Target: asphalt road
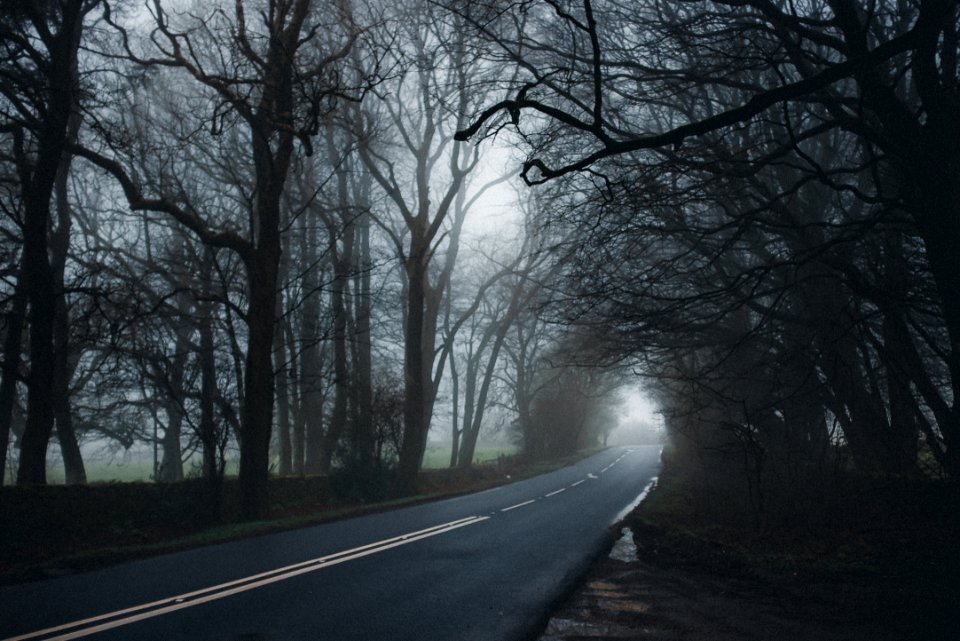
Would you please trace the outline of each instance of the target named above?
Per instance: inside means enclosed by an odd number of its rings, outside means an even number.
[[[555,472],[480,493],[364,517],[161,556],[93,572],[0,589],[0,641],[89,639],[93,641],[182,641],[507,640],[527,638],[543,621],[552,603],[566,591],[608,539],[610,527],[637,499],[659,470],[659,447],[614,448]]]

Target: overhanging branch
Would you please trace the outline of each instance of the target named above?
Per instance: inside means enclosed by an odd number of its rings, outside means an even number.
[[[501,111],[508,111],[512,124],[519,124],[521,110],[532,110],[562,123],[574,129],[592,134],[604,146],[578,160],[555,168],[548,165],[538,157],[524,163],[521,175],[528,185],[540,184],[557,177],[583,170],[602,159],[639,150],[681,145],[686,138],[703,135],[750,119],[772,106],[808,95],[839,81],[863,72],[913,48],[917,40],[917,33],[913,29],[903,35],[884,43],[868,53],[831,66],[812,76],[756,94],[743,105],[704,119],[691,122],[662,133],[613,141],[597,135],[592,124],[563,111],[546,105],[539,101],[526,98],[526,90],[519,91],[516,98],[503,100],[485,109],[473,124],[455,134],[455,140],[467,140],[474,136],[488,121]],[[538,173],[535,177],[530,176],[533,169]]]

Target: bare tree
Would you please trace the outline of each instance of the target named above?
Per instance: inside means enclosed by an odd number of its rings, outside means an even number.
[[[436,364],[438,328],[442,302],[458,256],[460,235],[471,198],[463,198],[468,176],[477,166],[481,155],[453,138],[471,104],[482,98],[478,77],[490,71],[471,65],[472,53],[463,29],[442,20],[439,8],[426,4],[408,9],[397,16],[397,26],[405,31],[405,47],[397,49],[399,70],[393,85],[385,84],[379,105],[393,135],[383,133],[360,147],[361,157],[376,183],[399,214],[401,225],[397,228],[382,220],[380,227],[389,234],[403,268],[404,290],[404,431],[398,465],[398,492],[413,493],[426,445],[437,389],[445,367]]]
[[[856,137],[866,159],[877,167],[870,187],[821,171],[816,178],[838,192],[905,213],[916,227],[936,290],[947,339],[952,398],[960,398],[960,281],[952,263],[960,238],[956,173],[957,161],[957,42],[958,8],[955,3],[929,0],[913,4],[873,3],[867,8],[852,0],[802,5],[759,0],[741,3],[697,2],[682,5],[653,1],[640,5],[584,0],[580,2],[534,4],[524,9],[525,21],[509,13],[497,20],[474,6],[460,9],[482,32],[497,42],[526,74],[510,96],[486,108],[458,137],[466,139],[488,126],[498,129],[505,124],[497,115],[507,113],[510,124],[524,128],[523,112],[538,113],[528,134],[534,145],[521,173],[532,184],[582,171],[605,171],[597,164],[608,158],[612,163],[700,144],[713,132],[737,132],[782,110],[779,134],[785,149],[768,158],[751,158],[755,164],[790,153],[817,171],[804,152],[802,143],[832,130]],[[956,404],[939,423],[947,445],[958,441]],[[537,38],[544,33],[566,36],[565,45],[542,46]],[[956,447],[944,462],[951,475],[958,474]],[[574,140],[590,146],[586,152],[577,151]],[[776,75],[759,72],[762,65]]]
[[[481,283],[471,304],[459,313],[459,317],[453,325],[445,328],[445,343],[452,372],[457,361],[462,363],[464,380],[462,390],[463,403],[462,427],[453,426],[453,440],[451,460],[461,467],[469,467],[472,463],[486,412],[491,403],[491,394],[498,381],[497,374],[502,371],[501,354],[507,343],[507,339],[522,316],[541,300],[542,291],[562,264],[556,257],[536,247],[540,240],[530,225],[523,225],[523,240],[516,250],[516,256],[503,266],[498,266],[498,261],[486,256],[481,257],[496,267],[496,271]],[[455,417],[460,418],[459,407],[460,388],[459,380],[454,380]],[[456,352],[458,336],[462,344]]]
[[[245,265],[247,282],[245,319],[247,328],[240,433],[241,462],[239,471],[245,517],[261,515],[267,506],[267,484],[274,401],[273,351],[282,227],[281,204],[298,141],[305,153],[312,153],[311,137],[317,132],[321,116],[350,91],[335,71],[360,35],[347,7],[315,6],[308,0],[267,0],[253,22],[244,3],[235,3],[231,9],[207,8],[194,14],[170,14],[159,0],[151,3],[152,33],[142,52],[136,51],[125,29],[119,28],[127,58],[145,68],[167,68],[196,83],[207,106],[193,118],[210,124],[209,133],[194,140],[213,144],[222,133],[240,127],[249,138],[248,157],[253,169],[254,186],[246,198],[248,220],[244,233],[205,217],[190,203],[180,200],[181,193],[166,193],[160,180],[156,194],[151,194],[123,160],[115,140],[104,138],[111,151],[95,151],[91,140],[78,153],[112,174],[120,182],[132,210],[160,210],[184,225],[207,245],[237,252]]]
[[[30,343],[26,426],[20,444],[20,460],[17,478],[20,484],[42,484],[46,482],[46,450],[55,420],[59,415],[61,439],[72,466],[71,480],[82,481],[82,466],[70,424],[65,395],[63,348],[58,361],[58,344],[65,349],[64,341],[63,306],[57,303],[62,291],[62,264],[66,250],[63,240],[69,237],[69,209],[64,201],[66,173],[69,166],[68,146],[78,129],[80,94],[78,55],[86,16],[100,5],[100,1],[76,0],[62,3],[17,3],[0,23],[3,34],[3,120],[0,124],[10,143],[3,155],[16,165],[22,206],[22,287],[28,303]],[[51,206],[60,183],[59,235],[53,239],[57,265],[51,264],[49,231],[52,221]]]

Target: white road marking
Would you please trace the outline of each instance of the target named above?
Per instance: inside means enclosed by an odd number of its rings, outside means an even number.
[[[585,479],[582,479],[572,484],[570,487],[575,487],[585,482]]]
[[[530,500],[499,510],[502,512],[506,512],[518,508],[534,503],[535,499]]]
[[[223,598],[376,553],[487,520],[488,516],[472,516],[411,533],[268,571],[183,594],[57,626],[9,638],[1,641],[24,641],[59,632],[66,633],[53,637],[47,637],[43,641],[68,641],[183,609]]]
[[[649,494],[656,486],[658,481],[658,477],[653,477],[650,481],[638,496],[616,516],[612,523],[617,523],[622,520],[638,506]]]
[[[562,488],[555,491],[549,493],[544,496],[546,497],[550,497],[558,494],[565,491],[566,488]]]
[[[596,479],[599,477],[591,473],[588,473],[587,478],[590,479]]]

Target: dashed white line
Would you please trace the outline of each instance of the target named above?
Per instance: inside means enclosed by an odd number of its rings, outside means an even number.
[[[566,488],[562,488],[555,491],[549,493],[544,496],[546,497],[550,497],[558,494],[565,491]]]
[[[534,503],[535,499],[529,500],[500,510],[501,512],[505,512],[525,506]]]
[[[572,484],[570,487],[575,487],[585,482],[585,479],[582,479]]]

